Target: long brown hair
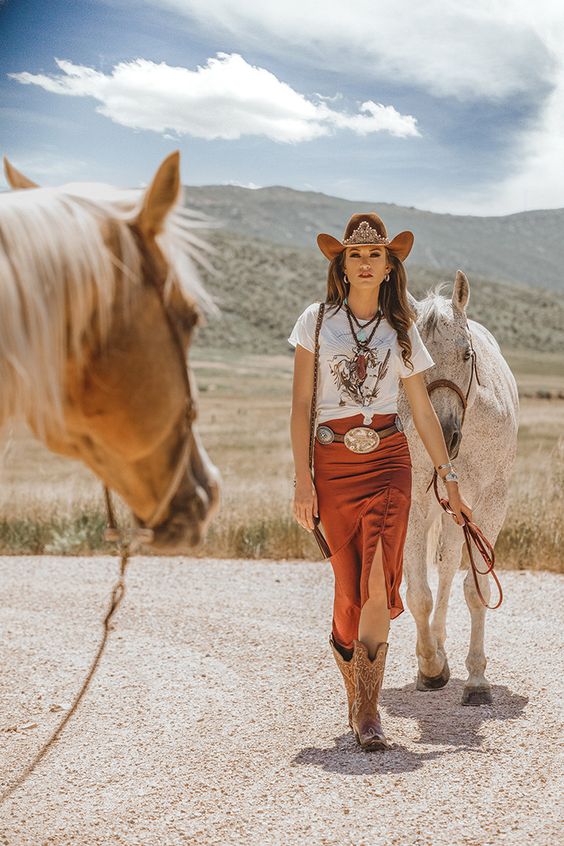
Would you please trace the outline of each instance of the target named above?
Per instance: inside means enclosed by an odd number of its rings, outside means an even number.
[[[402,350],[402,358],[406,366],[413,369],[411,358],[412,349],[407,331],[416,318],[416,313],[410,304],[407,295],[407,274],[402,261],[386,249],[387,261],[391,264],[392,268],[389,273],[389,280],[381,283],[379,290],[378,306],[381,310],[384,317],[397,333],[398,342]],[[330,262],[328,270],[326,302],[335,306],[334,315],[343,306],[344,300],[348,293],[350,286],[344,279],[344,263],[345,251],[343,250]]]

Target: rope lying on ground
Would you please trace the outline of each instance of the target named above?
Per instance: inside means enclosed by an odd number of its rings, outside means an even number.
[[[118,529],[116,524],[109,494],[106,488],[106,504],[108,508],[108,526],[105,536],[106,540],[118,542],[118,553],[120,557],[120,569],[119,576],[112,590],[109,606],[103,621],[103,634],[97,650],[88,672],[79,691],[75,697],[68,711],[48,739],[21,774],[6,788],[0,794],[0,804],[4,802],[30,775],[55,742],[74,713],[84,696],[98,667],[105,648],[109,633],[112,629],[111,621],[121,602],[125,593],[125,576],[128,563],[132,554],[147,537],[147,531],[140,529],[131,531]]]

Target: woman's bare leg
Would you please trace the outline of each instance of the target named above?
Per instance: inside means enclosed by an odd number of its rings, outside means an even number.
[[[375,657],[377,644],[388,640],[390,624],[390,611],[387,604],[387,595],[382,558],[382,547],[381,536],[379,536],[377,545],[370,571],[368,586],[368,598],[361,608],[358,639],[367,645],[370,661]]]

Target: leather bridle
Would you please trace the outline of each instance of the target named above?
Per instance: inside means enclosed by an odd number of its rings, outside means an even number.
[[[487,608],[493,610],[501,605],[503,597],[501,585],[494,570],[495,558],[494,548],[476,524],[469,520],[462,511],[463,523],[463,532],[477,593],[482,604]],[[444,387],[454,390],[461,400],[463,409],[460,430],[464,422],[468,400],[474,376],[477,382],[481,386],[477,368],[477,358],[468,324],[466,323],[470,342],[471,372],[466,394],[451,380],[442,378],[433,381],[426,386],[429,396],[435,388]],[[497,605],[491,606],[486,603],[480,588],[477,574],[484,575],[490,574],[494,577],[499,593]],[[447,499],[440,497],[437,485],[438,474],[435,468],[432,478],[426,489],[427,494],[432,484],[438,503],[446,513],[456,516]],[[472,540],[486,563],[486,571],[478,570],[474,561],[471,546]]]
[[[178,489],[190,458],[192,444],[192,425],[196,417],[196,409],[189,380],[182,340],[176,325],[170,314],[164,299],[162,285],[154,283],[165,319],[169,327],[173,341],[173,345],[178,354],[185,390],[185,407],[182,414],[185,431],[182,450],[168,485],[149,520],[144,521],[144,527],[136,527],[131,538],[131,542],[150,543],[154,537],[153,528],[158,525]],[[118,528],[108,486],[104,484],[104,496],[107,514],[107,526],[104,538],[112,542],[121,542],[124,531]]]
[[[463,424],[467,407],[467,402],[470,392],[474,376],[475,375],[477,383],[481,385],[477,369],[477,357],[473,346],[471,334],[467,322],[466,327],[468,333],[470,346],[471,372],[466,394],[452,381],[448,379],[438,379],[433,381],[427,385],[427,391],[430,396],[432,391],[440,387],[446,387],[454,390],[461,399],[463,410],[460,428],[461,430]]]
[[[427,392],[430,397],[432,391],[440,387],[445,387],[454,391],[459,397],[462,403],[463,410],[460,425],[460,431],[462,429],[467,407],[467,403],[471,388],[474,376],[475,375],[477,383],[481,386],[477,368],[477,356],[473,346],[472,339],[468,324],[466,322],[465,327],[468,331],[469,342],[470,346],[471,370],[468,386],[465,395],[459,386],[451,380],[444,378],[437,379],[427,384]],[[436,480],[437,473],[435,469],[433,476],[429,484],[426,489],[426,494],[431,486]]]

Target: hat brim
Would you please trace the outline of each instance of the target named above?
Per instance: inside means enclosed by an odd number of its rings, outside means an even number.
[[[406,230],[399,233],[391,240],[389,244],[374,244],[374,246],[385,246],[387,250],[395,255],[403,262],[408,256],[412,248],[414,240],[414,236],[411,231]],[[369,245],[346,245],[327,233],[322,233],[317,236],[317,243],[320,250],[327,259],[332,260],[348,247],[359,246],[371,246]]]

